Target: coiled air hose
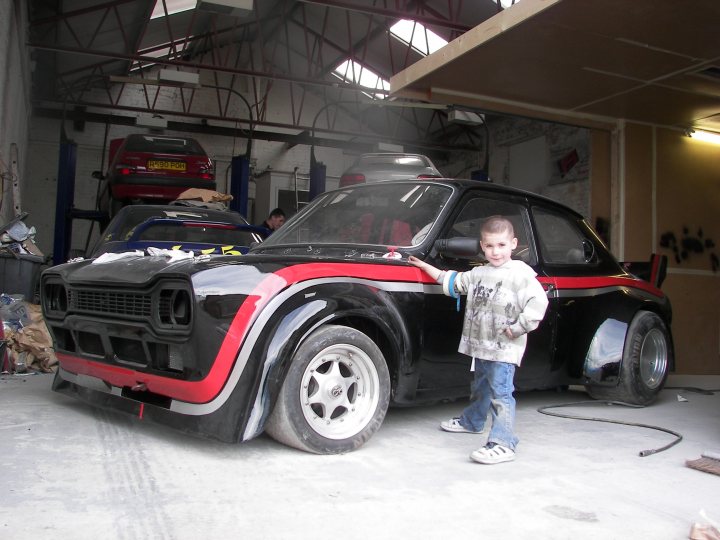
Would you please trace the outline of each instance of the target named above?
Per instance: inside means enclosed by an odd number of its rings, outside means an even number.
[[[639,452],[639,457],[646,457],[666,450],[682,441],[682,435],[672,430],[658,426],[653,425],[594,417],[589,417],[551,412],[547,409],[593,404],[604,403],[610,405],[621,405],[636,408],[643,408],[645,406],[616,401],[604,400],[587,400],[584,401],[561,404],[550,405],[538,408],[537,411],[546,415],[572,419],[603,422],[624,425],[639,427],[661,431],[673,435],[677,438],[670,443],[660,448],[654,449],[643,450]]]

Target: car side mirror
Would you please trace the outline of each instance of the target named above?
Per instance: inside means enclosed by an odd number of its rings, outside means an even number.
[[[454,238],[440,239],[435,241],[434,245],[434,249],[439,255],[457,258],[471,258],[477,256],[480,250],[479,240],[477,238],[463,237],[452,237]]]
[[[104,180],[105,179],[105,175],[100,171],[96,171],[98,170],[91,172],[91,176],[96,179],[100,180]]]

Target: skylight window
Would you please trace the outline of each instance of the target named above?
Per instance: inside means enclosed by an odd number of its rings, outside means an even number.
[[[438,50],[448,43],[448,42],[421,24],[411,20],[400,20],[390,28],[391,34],[405,43],[410,45],[419,53],[426,56]]]
[[[333,75],[346,82],[350,83],[357,84],[370,90],[380,90],[389,91],[390,87],[390,83],[363,65],[351,60],[346,60],[337,66],[333,71]],[[387,94],[381,94],[370,92],[363,92],[373,99],[385,99]]]
[[[197,0],[165,0],[168,15],[170,15],[188,10],[195,9]],[[163,5],[163,0],[157,0],[153,11],[150,18],[153,19],[165,16],[165,11]]]

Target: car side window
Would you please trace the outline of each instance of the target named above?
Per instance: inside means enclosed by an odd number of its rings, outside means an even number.
[[[576,223],[567,217],[544,209],[534,207],[533,212],[539,244],[543,261],[550,264],[577,265],[586,265],[597,262],[597,256],[595,252],[593,243],[586,239]]]
[[[519,243],[513,253],[513,259],[517,259],[532,265],[536,264],[537,260],[530,233],[529,221],[526,208],[518,203],[478,197],[475,197],[466,201],[454,222],[447,237],[459,237],[480,238],[480,229],[485,220],[489,217],[499,215],[507,218],[512,222],[515,234]],[[482,251],[479,256],[483,258]]]

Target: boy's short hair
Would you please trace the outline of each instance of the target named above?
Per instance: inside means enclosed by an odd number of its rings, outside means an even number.
[[[507,232],[511,239],[515,237],[513,224],[510,220],[500,215],[488,217],[482,225],[480,232],[481,234],[500,234]]]
[[[285,213],[280,207],[274,209],[270,212],[269,217],[285,217]]]

